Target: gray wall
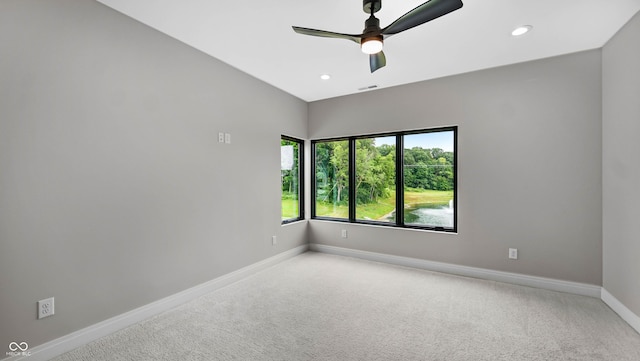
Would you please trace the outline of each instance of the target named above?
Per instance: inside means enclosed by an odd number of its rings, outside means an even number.
[[[10,341],[25,341],[34,346],[175,293],[306,243],[306,223],[280,227],[279,135],[307,137],[307,104],[93,1],[65,0],[48,1],[2,0],[0,6],[0,353],[1,359]],[[56,297],[56,316],[36,321],[36,300]],[[217,132],[232,133],[232,145],[217,144]],[[271,235],[278,235],[278,246],[271,246]]]
[[[314,243],[539,276],[598,285],[602,283],[601,122],[601,51],[594,50],[585,52],[503,67],[311,103],[309,107],[309,135],[310,139],[390,131],[459,125],[458,234],[452,234],[351,225],[336,222],[314,221],[310,222],[310,241]],[[509,246],[518,248],[520,259],[515,261],[507,258]],[[340,239],[340,229],[349,229],[349,239]]]
[[[638,68],[640,61],[640,12],[606,44],[603,50],[603,244],[604,288],[636,314],[640,316],[640,239],[637,227],[640,219],[640,121],[640,72]]]

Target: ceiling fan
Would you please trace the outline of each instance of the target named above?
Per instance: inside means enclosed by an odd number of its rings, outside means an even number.
[[[363,9],[365,13],[370,14],[370,16],[365,22],[365,27],[362,34],[346,34],[292,26],[293,30],[300,34],[323,37],[336,38],[350,40],[360,44],[363,52],[369,55],[371,74],[386,65],[386,58],[382,50],[384,39],[390,36],[412,28],[430,21],[461,8],[463,4],[461,0],[429,0],[403,15],[385,28],[381,29],[379,25],[379,20],[374,15],[381,7],[381,0],[363,0]]]

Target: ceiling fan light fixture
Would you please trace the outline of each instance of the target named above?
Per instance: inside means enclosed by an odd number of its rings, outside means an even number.
[[[361,43],[361,49],[363,53],[368,54],[376,54],[383,50],[383,39],[381,35],[377,35],[379,36],[375,36],[364,38]]]

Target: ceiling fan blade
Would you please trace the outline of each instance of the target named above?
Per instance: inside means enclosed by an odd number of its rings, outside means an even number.
[[[386,58],[383,51],[381,51],[375,54],[370,54],[370,65],[371,73],[372,73],[386,65]]]
[[[461,0],[430,0],[415,8],[402,16],[386,27],[380,32],[384,35],[393,35],[425,23],[454,11],[464,6]]]
[[[305,28],[294,26],[292,26],[293,30],[297,33],[305,35],[316,36],[321,37],[336,38],[350,40],[360,44],[361,40],[361,36],[359,35],[345,34],[326,31],[314,29]]]

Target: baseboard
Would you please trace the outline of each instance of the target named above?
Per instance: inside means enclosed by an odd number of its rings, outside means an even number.
[[[601,297],[601,286],[573,282],[553,279],[514,273],[479,268],[398,256],[332,246],[317,244],[310,244],[310,250],[320,252],[358,258],[403,266],[482,279],[502,282],[550,290],[599,298]]]
[[[604,302],[615,312],[633,328],[640,334],[640,317],[633,312],[629,309],[612,295],[603,287],[601,297],[602,301]]]
[[[308,251],[308,245],[302,245],[225,275],[149,304],[101,322],[30,349],[30,356],[17,356],[4,359],[3,361],[15,361],[19,360],[38,361],[45,361],[100,338],[183,304],[201,296],[236,282],[283,261]]]

